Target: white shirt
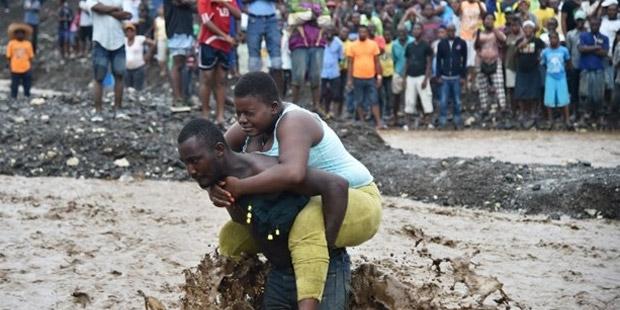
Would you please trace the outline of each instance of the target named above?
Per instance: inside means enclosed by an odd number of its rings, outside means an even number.
[[[282,65],[282,69],[287,70],[291,70],[292,66],[291,53],[289,47],[289,39],[290,35],[287,31],[283,31],[281,45],[281,53]]]
[[[127,38],[125,41],[126,65],[127,69],[136,69],[144,65],[145,65],[144,56],[144,48],[145,36],[140,35],[136,35],[134,38],[133,44],[129,45]]]
[[[616,34],[617,31],[620,30],[620,18],[618,18],[614,20],[609,20],[607,16],[605,16],[602,20],[599,32],[607,37],[609,41],[609,47],[608,54],[611,56],[612,47]]]
[[[81,9],[80,16],[80,21],[79,26],[84,27],[92,26],[92,19],[90,11],[85,9]],[[86,2],[85,0],[81,0],[80,3],[80,9],[81,7],[83,5],[81,4]]]
[[[139,21],[139,8],[141,0],[123,0],[123,10],[131,13],[132,14],[132,18],[128,21],[136,25]]]
[[[107,14],[101,14],[91,11],[92,7],[99,3],[104,5],[122,8],[123,0],[88,0],[85,2],[81,2],[80,7],[91,12],[93,24],[93,41],[98,43],[107,50],[112,51],[121,48],[125,42],[125,38],[122,22]]]

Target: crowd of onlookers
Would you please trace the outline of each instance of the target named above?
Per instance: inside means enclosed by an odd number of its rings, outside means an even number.
[[[162,77],[169,76],[173,95],[172,108],[180,111],[190,105],[192,94],[200,98],[204,116],[211,118],[210,99],[215,101],[215,121],[223,127],[228,78],[252,71],[268,70],[284,96],[291,93],[293,102],[299,102],[303,87],[309,86],[312,108],[325,117],[340,117],[372,122],[379,129],[397,125],[407,129],[425,127],[464,127],[461,110],[466,109],[479,119],[492,119],[508,128],[561,127],[571,128],[576,124],[594,124],[604,127],[620,107],[620,49],[616,48],[620,34],[617,0],[590,1],[584,0],[368,0],[340,1],[328,0],[82,0],[75,6],[64,0],[57,0],[58,48],[62,58],[92,56],[94,70],[96,111],[100,112],[102,87],[110,79],[114,79],[116,117],[125,117],[121,110],[123,85],[141,90],[145,82],[145,67],[151,64],[159,66]],[[36,54],[41,0],[23,0],[24,22],[14,25],[7,50],[14,84],[30,85],[30,65],[24,60]],[[198,76],[198,90],[191,88],[193,76]],[[95,113],[93,121],[102,121],[102,114]],[[12,86],[12,97],[17,95],[17,87]],[[27,47],[29,37],[32,43],[31,52]]]

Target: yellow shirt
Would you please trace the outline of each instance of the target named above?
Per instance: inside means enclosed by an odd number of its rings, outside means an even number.
[[[391,77],[394,73],[394,67],[392,51],[392,42],[391,42],[387,44],[386,44],[384,49],[384,53],[379,56],[379,59],[381,64],[383,77]]]
[[[535,17],[536,15],[538,29],[537,36],[541,36],[539,35],[542,34],[544,28],[546,28],[546,24],[550,19],[555,17],[555,13],[553,9],[552,8],[548,8],[542,9],[540,8],[534,12]],[[560,23],[559,19],[558,21],[558,25]]]
[[[13,73],[24,73],[30,70],[31,66],[31,60],[34,56],[33,48],[31,42],[27,40],[19,41],[15,39],[11,39],[7,45],[6,56],[10,62],[10,71]]]
[[[348,50],[349,46],[354,42],[347,39],[347,40],[343,42],[343,48],[345,56],[349,56],[348,55]],[[348,61],[347,57],[345,57],[340,63],[340,67],[341,71],[346,70],[347,70],[348,66]]]
[[[346,52],[347,57],[351,57],[353,60],[352,74],[354,78],[363,79],[367,79],[374,78],[376,74],[374,58],[380,54],[380,51],[378,45],[374,40],[368,39],[362,41],[358,39],[349,45]]]

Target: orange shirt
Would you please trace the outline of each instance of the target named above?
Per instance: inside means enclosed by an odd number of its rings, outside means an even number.
[[[369,79],[375,77],[376,74],[374,58],[380,54],[380,51],[377,43],[369,38],[364,41],[357,40],[351,43],[349,47],[346,50],[347,57],[353,58],[353,63],[352,74],[354,78],[365,79]]]
[[[19,41],[14,39],[10,40],[7,46],[6,55],[10,62],[10,69],[12,73],[24,73],[30,70],[31,66],[31,60],[34,56],[34,54],[31,42],[27,40]]]

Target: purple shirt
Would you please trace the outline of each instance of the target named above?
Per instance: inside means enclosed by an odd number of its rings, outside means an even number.
[[[307,42],[307,46],[298,30],[299,27],[296,27],[290,37],[289,42],[289,48],[291,51],[298,48],[321,47],[326,47],[326,40],[324,35],[319,40],[320,29],[315,19],[307,22],[301,26],[305,35]],[[311,1],[299,3],[299,6],[306,9],[310,9],[318,13],[317,15],[320,15],[322,11],[320,3],[315,3]]]

